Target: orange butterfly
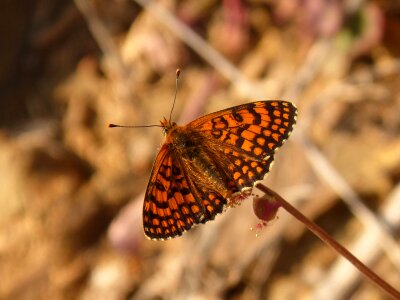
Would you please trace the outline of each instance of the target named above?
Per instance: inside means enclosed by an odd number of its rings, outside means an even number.
[[[255,182],[263,179],[264,175],[268,173],[273,162],[275,152],[285,141],[289,136],[296,122],[297,110],[292,103],[284,101],[260,101],[233,107],[206,115],[195,120],[183,127],[165,119],[160,122],[167,137],[156,158],[145,195],[143,210],[143,223],[145,235],[151,239],[161,240],[175,237],[190,229],[195,224],[203,223],[214,219],[216,215],[222,212],[225,206],[231,204],[247,190],[251,190]]]

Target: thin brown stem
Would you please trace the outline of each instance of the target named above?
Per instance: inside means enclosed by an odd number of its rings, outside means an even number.
[[[330,236],[329,234],[316,224],[310,220],[294,207],[281,197],[281,196],[264,185],[259,183],[255,186],[269,196],[272,196],[275,200],[279,202],[282,207],[297,219],[301,222],[312,232],[324,242],[344,257],[358,269],[364,275],[375,283],[382,289],[390,296],[394,299],[400,299],[400,292],[393,287],[385,281],[378,275],[369,268],[358,259],[345,248]]]

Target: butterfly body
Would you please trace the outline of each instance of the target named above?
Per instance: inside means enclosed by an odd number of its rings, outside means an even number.
[[[186,173],[190,173],[193,180],[197,185],[201,185],[202,189],[208,189],[216,191],[226,199],[231,193],[226,183],[227,177],[215,159],[219,156],[217,151],[211,147],[204,149],[203,146],[207,142],[205,137],[201,135],[201,133],[193,129],[182,126],[175,125],[172,130],[167,132],[166,141],[165,143],[171,152],[175,156],[175,160],[181,160],[181,163],[186,167]]]
[[[189,230],[194,224],[203,223],[214,219],[216,215],[222,212],[225,206],[234,203],[236,197],[241,195],[244,190],[251,189],[256,181],[261,180],[271,167],[276,149],[281,146],[288,137],[295,123],[297,110],[291,102],[281,101],[260,101],[230,108],[201,117],[184,126],[180,126],[164,118],[161,122],[166,137],[155,161],[145,197],[143,213],[143,219],[145,235],[152,239],[165,239],[181,235],[185,231]]]

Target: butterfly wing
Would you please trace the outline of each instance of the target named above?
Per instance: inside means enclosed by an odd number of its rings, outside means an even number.
[[[217,156],[216,162],[225,165],[231,174],[231,183],[233,192],[239,191],[246,187],[252,187],[253,183],[258,180],[262,180],[265,174],[269,171],[273,161],[275,152],[286,140],[289,136],[296,122],[297,112],[296,108],[292,103],[285,101],[258,101],[233,107],[204,116],[191,122],[187,126],[199,132],[204,138],[204,146],[210,151],[210,155]]]
[[[283,101],[260,101],[233,107],[206,115],[191,122],[187,125],[198,130],[202,133],[215,139],[222,144],[227,144],[247,153],[250,157],[263,158],[271,154],[285,142],[289,136],[296,122],[297,113],[297,109],[291,102]]]
[[[145,195],[143,210],[143,223],[145,235],[151,239],[167,239],[182,235],[183,232],[189,230],[194,224],[201,223],[214,219],[215,215],[222,212],[223,208],[226,203],[226,199],[216,192],[205,190],[197,186],[189,172],[185,168],[181,160],[169,149],[168,145],[164,144],[158,154],[153,167],[151,177]]]

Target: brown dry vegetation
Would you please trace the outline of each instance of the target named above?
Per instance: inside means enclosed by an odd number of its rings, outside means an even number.
[[[114,0],[36,1],[6,0],[0,6],[0,299],[387,299],[382,291],[363,277],[283,210],[278,211],[278,218],[256,235],[250,228],[258,222],[253,212],[251,199],[217,217],[215,221],[194,228],[182,237],[164,242],[148,241],[142,233],[142,201],[153,159],[162,140],[162,134],[158,128],[130,129],[107,129],[107,123],[134,124],[155,124],[170,112],[175,84],[175,69],[180,66],[182,73],[174,119],[183,124],[202,114],[249,101],[264,99],[289,99],[299,107],[298,124],[290,141],[278,152],[275,165],[265,182],[350,249],[392,285],[400,289],[399,237],[400,210],[400,6],[397,1],[301,0],[225,0],[153,1],[164,9],[142,9],[143,1]],[[362,202],[370,210],[348,205],[354,199]],[[186,27],[205,43],[194,44]],[[375,223],[390,230],[384,239]],[[214,56],[208,49],[216,49],[224,57]]]

